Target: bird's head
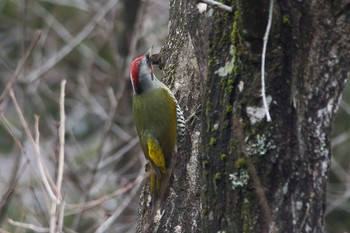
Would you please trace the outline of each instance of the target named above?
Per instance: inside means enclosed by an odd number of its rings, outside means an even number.
[[[145,53],[145,54],[135,59],[132,63],[130,70],[130,76],[133,89],[134,95],[137,95],[147,91],[155,87],[155,78],[152,65],[151,58],[153,46]]]

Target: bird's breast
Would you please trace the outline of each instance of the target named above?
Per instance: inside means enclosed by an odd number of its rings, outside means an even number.
[[[137,130],[139,134],[140,138],[145,135],[149,135],[159,140],[164,140],[164,137],[174,141],[176,140],[176,106],[174,101],[166,89],[160,88],[138,95],[134,96],[133,101],[133,113]]]

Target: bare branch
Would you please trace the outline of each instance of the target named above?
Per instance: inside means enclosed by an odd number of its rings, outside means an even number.
[[[136,186],[137,188],[141,184],[144,179],[148,178],[149,174],[147,172],[146,174],[140,175],[138,177],[135,181],[131,182],[124,187],[115,191],[112,193],[104,196],[98,199],[82,203],[77,204],[69,204],[65,216],[69,216],[70,215],[79,213],[95,207],[115,197],[127,192]]]
[[[34,6],[33,6],[29,9],[33,10],[36,15],[40,17],[44,17],[46,18],[45,23],[54,30],[59,37],[65,41],[65,43],[69,43],[74,38],[68,30],[61,24],[59,20],[58,20],[48,11],[40,4],[37,2],[33,2]],[[83,40],[81,43],[77,45],[77,50],[84,56],[88,58],[93,57],[96,61],[96,63],[100,65],[102,67],[110,67],[110,65],[106,59],[105,59],[97,53],[86,44]]]
[[[50,225],[49,232],[51,233],[55,233],[56,231],[56,217],[57,203],[53,202],[51,204],[50,212],[49,210],[50,218]]]
[[[112,156],[110,156],[102,161],[98,164],[98,168],[99,170],[104,168],[113,162],[117,160],[120,156],[124,154],[134,147],[137,143],[139,141],[138,137],[134,137],[131,141],[119,150]]]
[[[27,76],[27,81],[32,82],[39,78],[41,75],[45,73],[58,63],[58,62],[68,54],[88,36],[92,31],[95,27],[104,17],[115,5],[118,1],[119,0],[109,0],[98,12],[81,31],[80,33],[71,40],[60,50],[54,55],[47,59],[47,61],[40,67],[39,67],[34,70]]]
[[[62,232],[63,224],[64,220],[64,216],[65,204],[64,198],[62,198],[62,201],[59,207],[59,210],[57,216],[58,214],[57,218],[58,218],[57,228],[59,232]]]
[[[32,144],[34,148],[40,175],[44,184],[46,190],[52,200],[58,201],[54,192],[52,189],[48,180],[48,175],[51,179],[50,175],[45,173],[44,163],[43,162],[40,150],[40,146],[37,144],[32,135],[30,131],[27,123],[22,112],[22,111],[19,106],[16,98],[12,88],[9,89],[9,94],[12,100],[21,123],[27,136]]]
[[[0,201],[0,222],[2,222],[2,220],[6,215],[5,211],[8,207],[11,201],[11,199],[18,184],[18,182],[23,175],[26,170],[28,163],[24,163],[21,167],[20,164],[20,158],[19,155],[16,159],[15,165],[13,168],[12,176],[9,183],[9,186],[5,193],[1,196]]]
[[[8,219],[8,223],[12,225],[17,226],[23,228],[32,230],[36,232],[41,232],[45,233],[50,231],[49,230],[48,228],[39,227],[32,224],[31,224],[20,222],[15,221],[11,219]]]
[[[60,202],[57,206],[57,203],[53,203],[55,207],[52,208],[56,210],[54,213],[56,216],[54,219],[58,222],[56,231],[60,232],[62,231],[63,223],[63,216],[65,204],[64,203],[61,196],[61,189],[63,177],[64,165],[64,154],[65,132],[65,110],[64,106],[65,94],[65,89],[66,81],[65,79],[61,81],[60,103],[60,117],[59,138],[59,153],[58,170],[56,186],[57,188],[57,195],[59,198]],[[50,231],[51,229],[51,221],[50,223]],[[59,211],[57,211],[57,208],[58,208]],[[53,223],[56,224],[56,222]]]
[[[206,4],[214,6],[228,12],[232,13],[233,9],[233,7],[230,7],[226,5],[216,1],[212,0],[202,0],[202,2],[206,3]]]
[[[141,184],[141,182],[137,182],[136,184],[134,181],[135,185],[131,193],[123,198],[123,200],[117,207],[113,212],[114,213],[105,220],[98,228],[96,231],[96,233],[101,233],[106,232],[109,228],[115,221],[129,204],[130,202],[137,193]]]
[[[15,133],[11,124],[7,119],[3,113],[2,111],[0,114],[0,118],[8,133],[10,134],[17,146],[20,150],[22,154],[26,154],[24,152],[24,148],[21,142],[20,142],[15,134]],[[29,161],[27,157],[26,159]]]
[[[1,103],[13,85],[23,68],[25,63],[26,63],[34,48],[39,40],[41,36],[41,31],[39,30],[37,31],[36,31],[34,35],[30,46],[18,63],[13,75],[7,84],[4,91],[3,92],[0,97],[0,103]]]
[[[62,80],[61,84],[60,103],[60,118],[59,137],[59,155],[58,170],[56,186],[57,188],[57,195],[60,196],[61,194],[61,189],[63,176],[64,164],[64,153],[65,133],[65,111],[64,106],[65,90],[66,80]]]

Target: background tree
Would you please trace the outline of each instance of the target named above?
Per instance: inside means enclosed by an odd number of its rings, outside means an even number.
[[[145,213],[147,206],[143,206],[139,231],[155,232],[251,232],[325,232],[324,222],[327,180],[331,156],[331,136],[332,124],[348,76],[349,38],[347,33],[350,29],[348,11],[348,5],[344,2],[332,3],[328,1],[300,2],[277,1],[273,8],[274,17],[267,54],[266,79],[267,102],[272,116],[272,122],[266,121],[261,95],[261,66],[262,42],[267,24],[269,1],[222,1],[229,6],[234,6],[234,11],[230,13],[209,7],[201,13],[203,4],[193,1],[172,1],[170,12],[171,25],[168,39],[160,54],[164,69],[165,77],[175,83],[174,87],[178,91],[182,105],[187,107],[187,115],[196,115],[196,103],[201,105],[201,118],[195,118],[188,127],[191,140],[186,141],[179,160],[170,197],[163,213],[152,221]],[[188,153],[187,148],[192,148],[192,154]]]

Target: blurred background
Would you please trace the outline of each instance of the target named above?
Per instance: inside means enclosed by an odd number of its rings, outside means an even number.
[[[339,233],[350,232],[350,87],[349,80],[343,94],[343,99],[340,105],[334,124],[333,129],[332,142],[333,156],[331,164],[331,171],[329,176],[327,200],[326,215],[327,231],[330,233]]]
[[[65,232],[96,232],[113,213],[115,220],[109,232],[135,232],[138,201],[142,178],[144,174],[144,157],[139,147],[131,113],[132,90],[129,78],[129,69],[132,59],[146,52],[153,43],[155,52],[159,50],[167,35],[169,2],[162,0],[41,0],[0,0],[0,94],[4,92],[6,84],[11,80],[19,62],[33,42],[37,30],[41,30],[41,36],[24,66],[13,87],[14,93],[31,133],[34,135],[35,114],[39,116],[40,145],[43,161],[55,181],[57,175],[60,83],[63,79],[67,79],[65,104],[66,108],[65,161],[64,178],[62,188],[66,205],[64,221]],[[8,219],[44,227],[49,227],[50,200],[42,183],[33,146],[26,134],[13,102],[8,94],[0,99],[0,232],[37,232],[9,224]]]
[[[39,115],[40,149],[43,161],[54,180],[57,176],[60,83],[63,79],[67,79],[65,104],[66,114],[65,155],[64,179],[62,187],[65,203],[64,232],[93,232],[101,230],[103,226],[109,226],[112,232],[135,232],[138,200],[144,169],[144,157],[139,146],[131,115],[131,105],[132,93],[129,77],[129,65],[134,58],[143,53],[153,44],[155,52],[159,50],[167,35],[169,3],[167,0],[33,0],[0,0],[0,93],[5,93],[0,95],[0,232],[37,232],[16,225],[13,221],[44,227],[49,225],[50,200],[42,183],[42,179],[38,170],[36,152],[23,127],[23,120],[27,123],[32,135],[35,131],[35,115]],[[332,233],[345,232],[350,230],[350,157],[348,153],[350,149],[350,87],[347,88],[335,122],[333,137],[333,158],[328,188],[327,207],[327,232]],[[28,49],[34,42],[37,29],[41,31],[41,36],[32,51],[18,76],[14,76],[18,65]],[[6,85],[15,79],[12,90],[25,119],[20,118],[13,100],[9,96]],[[106,221],[112,215],[115,221],[110,222]]]

